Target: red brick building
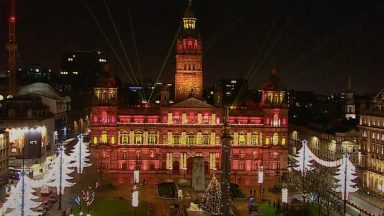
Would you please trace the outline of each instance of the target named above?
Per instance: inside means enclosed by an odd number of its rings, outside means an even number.
[[[221,151],[221,138],[223,131],[223,122],[224,108],[220,104],[220,98],[212,105],[205,102],[202,98],[203,85],[202,52],[202,44],[196,28],[196,19],[189,7],[183,19],[183,31],[180,35],[177,46],[175,81],[175,104],[168,104],[169,94],[166,88],[161,91],[161,104],[142,107],[127,107],[119,106],[117,98],[118,90],[113,84],[95,88],[92,110],[91,122],[91,139],[93,155],[97,167],[109,172],[125,172],[134,170],[137,165],[142,171],[161,171],[170,170],[174,173],[191,172],[193,156],[204,156],[206,172],[220,169]],[[256,173],[258,168],[263,165],[265,172],[279,172],[287,169],[287,139],[288,111],[285,96],[285,92],[274,70],[271,76],[261,91],[261,99],[259,103],[230,110],[231,133],[233,138],[231,160],[232,171],[238,173]]]

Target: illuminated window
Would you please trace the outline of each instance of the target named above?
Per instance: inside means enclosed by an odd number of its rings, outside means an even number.
[[[105,131],[103,131],[101,137],[101,143],[106,144],[108,140],[107,137],[107,132]]]
[[[120,140],[121,144],[128,144],[129,142],[129,136],[128,132],[124,131],[121,135],[121,142]]]
[[[173,135],[173,144],[178,145],[179,145],[181,141],[180,140],[180,135],[176,133],[176,134]]]
[[[196,143],[196,136],[192,135],[188,135],[187,138],[187,144],[190,145],[195,145]]]
[[[252,134],[251,139],[251,144],[254,145],[259,145],[259,135],[257,134]]]
[[[282,138],[281,143],[283,145],[287,144],[286,143],[286,138]]]
[[[115,136],[112,136],[111,139],[111,144],[115,144]]]
[[[123,153],[122,151],[122,157],[123,159],[127,159],[128,157],[128,152],[124,151]]]
[[[265,141],[265,144],[268,145],[270,144],[270,140],[268,136]]]
[[[101,119],[101,123],[106,124],[108,122],[108,118],[107,113],[108,112],[104,111],[102,113]]]
[[[95,137],[97,136],[93,137],[93,143],[96,144],[97,144],[97,137]]]
[[[277,145],[279,140],[278,133],[275,132],[273,135],[273,144],[276,145]]]
[[[135,144],[142,144],[142,134],[139,132],[135,134]]]
[[[203,136],[203,140],[202,144],[205,145],[209,145],[210,143],[210,139],[209,135],[205,135]]]
[[[238,139],[238,143],[239,145],[243,145],[246,144],[246,138],[245,134],[240,134]]]
[[[149,144],[156,144],[157,142],[157,138],[155,133],[153,132],[152,131],[149,135]]]

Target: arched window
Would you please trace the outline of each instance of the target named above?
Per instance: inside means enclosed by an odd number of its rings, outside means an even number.
[[[195,145],[196,143],[196,136],[194,135],[188,135],[187,138],[187,144],[190,145]]]
[[[154,131],[151,131],[149,134],[149,144],[156,144],[157,143],[157,139],[156,134]]]
[[[259,145],[259,135],[257,133],[253,133],[251,137],[251,144],[254,145]]]
[[[111,144],[115,144],[115,136],[112,136],[111,139]]]
[[[96,136],[94,136],[93,139],[93,143],[96,144],[97,144],[97,140],[98,141]]]
[[[128,144],[129,142],[129,135],[127,131],[123,131],[120,138],[120,143],[123,144]]]
[[[176,132],[173,136],[173,144],[178,145],[179,145],[181,141],[180,140],[180,135],[177,133]]]
[[[240,133],[238,139],[238,143],[239,145],[243,145],[246,144],[246,137],[244,133]]]
[[[107,136],[107,132],[105,131],[103,131],[101,137],[101,143],[106,144],[108,141]]]
[[[270,138],[268,136],[265,141],[265,144],[268,145],[270,144]]]
[[[283,145],[287,144],[286,143],[286,138],[282,138],[281,143]]]
[[[279,140],[278,132],[277,134],[276,131],[273,135],[273,144],[276,145],[278,144]]]
[[[210,138],[208,134],[204,134],[203,136],[203,140],[202,144],[205,145],[209,145],[210,143]]]
[[[135,137],[135,144],[142,144],[143,142],[142,143],[143,139],[142,141],[142,136],[141,132],[136,132]]]
[[[107,113],[108,112],[104,111],[102,113],[101,119],[101,123],[106,124],[108,122],[108,118]]]

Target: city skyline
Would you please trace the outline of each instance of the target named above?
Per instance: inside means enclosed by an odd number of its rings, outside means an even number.
[[[225,78],[241,78],[250,79],[251,88],[260,88],[269,75],[272,67],[276,66],[278,74],[288,89],[311,90],[320,93],[343,91],[347,88],[347,77],[351,76],[353,90],[359,93],[376,93],[380,87],[380,82],[375,81],[384,79],[383,66],[381,60],[383,43],[380,39],[383,35],[383,30],[377,28],[381,17],[379,13],[382,3],[375,4],[341,1],[336,2],[328,1],[307,3],[303,1],[288,2],[272,1],[242,1],[241,3],[233,1],[204,1],[194,0],[193,4],[204,47],[203,65],[205,89],[218,80],[216,76],[221,75]],[[139,64],[144,78],[151,78],[155,80],[161,69],[168,52],[170,53],[160,80],[166,82],[173,82],[175,47],[170,48],[188,1],[151,1],[129,2],[129,7],[126,1],[108,2],[107,7],[103,1],[86,2],[82,1],[74,2],[70,1],[50,2],[39,1],[29,2],[17,1],[17,42],[19,46],[19,54],[18,63],[23,64],[39,64],[51,66],[56,69],[60,68],[60,53],[65,50],[86,50],[100,48],[111,62],[112,70],[127,82],[126,76],[97,25],[90,12],[94,14],[121,59],[125,59],[107,12],[108,6],[134,69],[139,75],[130,25],[134,28]],[[1,25],[6,26],[9,7],[7,0],[0,3]],[[5,49],[0,50],[0,68],[7,69],[7,53]],[[1,28],[0,33],[0,42],[5,46],[7,39],[7,28]]]

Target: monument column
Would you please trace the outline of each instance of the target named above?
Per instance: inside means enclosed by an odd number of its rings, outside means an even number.
[[[230,196],[230,175],[231,165],[230,161],[231,145],[232,136],[230,135],[229,114],[229,108],[228,106],[225,110],[225,116],[224,131],[222,137],[222,145],[221,168],[221,189],[222,197],[221,195],[220,205],[221,209],[220,212],[222,216],[230,216],[231,199]]]

